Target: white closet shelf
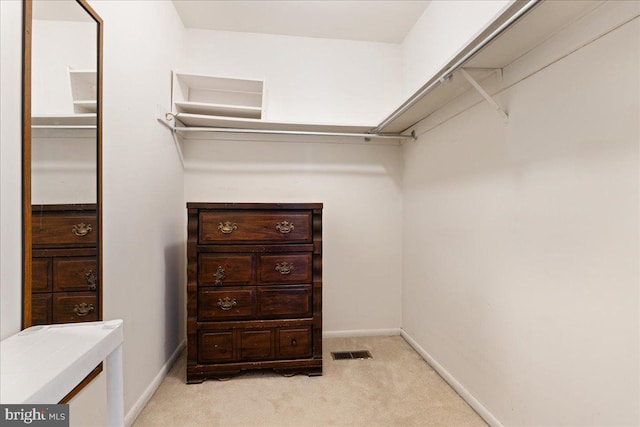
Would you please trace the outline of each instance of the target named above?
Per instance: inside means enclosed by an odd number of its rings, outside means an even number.
[[[232,118],[228,117],[180,113],[175,118],[188,127],[199,127],[204,128],[208,127],[237,129],[260,130],[272,130],[314,132],[343,133],[365,133],[373,127],[370,125],[327,124],[319,123],[307,123],[276,121],[263,120],[244,118]]]
[[[217,91],[262,94],[264,82],[261,80],[211,76],[199,74],[176,72],[174,73],[179,83],[183,84],[189,88],[194,88],[198,90]]]
[[[443,67],[414,94],[376,127],[375,131],[382,131],[392,133],[404,133],[410,130],[413,126],[457,97],[473,88],[471,83],[456,74],[463,67],[474,80],[481,82],[498,70],[500,71],[554,35],[583,15],[605,2],[600,0],[574,1],[517,0],[510,6],[490,25],[449,62]]]
[[[97,113],[97,100],[79,100],[77,101],[73,101],[74,111],[80,114],[85,113]]]
[[[217,132],[250,133],[310,134],[314,132],[327,134],[338,133],[342,136],[347,134],[368,139],[394,137],[398,139],[411,138],[414,134],[412,128],[419,122],[457,97],[474,88],[483,93],[479,83],[495,74],[501,77],[503,69],[562,30],[567,26],[592,10],[603,4],[605,0],[566,1],[515,0],[490,24],[418,90],[376,126],[319,124],[282,122],[208,114],[199,114],[193,110],[167,114],[162,123],[173,129],[186,133],[191,129],[198,132],[210,130]],[[211,91],[220,89],[204,76],[178,74],[177,80],[194,85],[207,86]],[[484,92],[484,98],[496,105],[489,95]],[[462,69],[466,72],[466,76],[456,74]],[[170,124],[175,116],[177,123]],[[189,99],[195,103],[203,100]]]
[[[220,104],[215,104],[198,102],[182,101],[176,101],[174,104],[178,113],[183,113],[200,115],[223,116],[259,119],[262,113],[262,107],[257,107],[240,105]]]
[[[86,114],[62,115],[41,115],[32,117],[32,126],[73,126],[92,125],[95,127],[97,120],[96,114],[92,113],[84,113]]]
[[[97,117],[95,113],[88,113],[86,114],[64,115],[51,115],[33,116],[31,121],[32,135],[35,138],[95,138],[97,127]]]
[[[73,102],[74,112],[79,114],[84,113],[95,113],[97,109],[97,71],[92,69],[73,69],[69,68],[69,75]]]

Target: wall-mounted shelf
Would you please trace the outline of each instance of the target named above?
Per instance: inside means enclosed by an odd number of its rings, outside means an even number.
[[[35,116],[32,117],[32,136],[35,138],[96,138],[97,120],[96,114],[92,113],[84,113],[86,114]]]
[[[74,110],[74,112],[79,114],[86,113],[96,113],[97,109],[97,70],[73,69],[69,68],[69,74]]]
[[[174,105],[174,111],[178,113],[203,114],[208,115],[259,119],[263,118],[264,104],[264,81],[192,74],[173,72],[173,86],[172,101]]]
[[[88,100],[86,101],[73,101],[74,108],[74,112],[79,114],[88,113],[97,113],[97,100]]]
[[[200,139],[205,132],[245,134],[264,133],[291,135],[354,136],[367,140],[379,138],[400,140],[414,138],[412,127],[465,92],[475,89],[500,112],[503,118],[508,115],[481,86],[482,82],[495,73],[501,78],[503,69],[562,30],[577,19],[603,4],[605,0],[569,1],[515,0],[491,23],[417,91],[376,126],[362,126],[279,122],[263,120],[264,111],[257,117],[257,97],[260,86],[256,80],[250,88],[243,80],[218,78],[174,72],[173,100],[174,110],[158,120],[177,133],[188,134],[197,133]],[[229,89],[225,92],[236,94],[253,94],[256,98],[251,102],[237,98],[232,103],[217,97],[224,82]]]
[[[187,127],[210,127],[257,130],[277,130],[290,131],[319,132],[365,133],[373,127],[369,125],[324,124],[316,123],[315,124],[294,122],[286,122],[238,118],[233,118],[217,116],[180,113],[175,117]]]
[[[499,70],[503,69],[548,39],[581,16],[603,4],[602,0],[570,1],[516,0],[490,25],[430,79],[414,94],[376,127],[375,131],[395,133],[406,133],[416,124],[454,99],[473,88],[472,84],[458,73],[463,67],[476,82],[481,82]]]
[[[172,111],[159,120],[180,135],[183,139],[200,138],[207,133],[240,133],[282,135],[295,135],[370,138],[384,138],[399,139],[395,136],[370,135],[369,131],[374,125],[331,124],[273,121],[265,119],[265,81],[202,75],[178,72],[173,72]]]
[[[219,116],[260,119],[262,112],[262,108],[260,107],[241,106],[222,104],[213,104],[197,102],[178,101],[174,103],[177,112],[181,113],[202,115]]]

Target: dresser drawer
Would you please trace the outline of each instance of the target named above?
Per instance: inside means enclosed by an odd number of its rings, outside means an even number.
[[[98,321],[97,299],[95,293],[83,293],[76,292],[72,293],[63,293],[53,294],[53,323],[65,323],[95,321]]]
[[[229,330],[223,331],[201,331],[198,336],[198,363],[205,363],[228,362],[234,360],[233,331]]]
[[[92,247],[96,245],[97,227],[96,214],[89,212],[76,213],[66,212],[43,212],[39,213],[34,213],[32,220],[32,239],[33,245],[54,245],[57,247],[67,246],[82,247]]]
[[[311,326],[301,326],[285,327],[243,328],[202,330],[198,332],[198,364],[216,363],[247,362],[264,360],[283,359],[299,359],[312,357],[312,333]]]
[[[32,293],[47,292],[51,292],[52,288],[51,278],[52,276],[52,258],[32,258]]]
[[[277,331],[278,340],[278,357],[283,358],[300,358],[311,357],[312,353],[312,333],[310,327],[297,327],[295,328],[282,328]]]
[[[254,258],[252,254],[200,254],[198,266],[199,270],[198,275],[198,283],[202,286],[212,286],[243,285],[248,284],[252,281],[253,263]]]
[[[273,358],[273,336],[274,334],[272,329],[259,329],[255,330],[240,330],[238,334],[239,336],[239,359],[244,361],[259,360],[264,360]]]
[[[311,242],[311,212],[303,211],[280,211],[258,212],[236,211],[231,210],[227,211],[204,211],[199,213],[199,244],[221,244],[228,243],[232,244],[258,242],[296,243]]]
[[[95,257],[70,257],[68,258],[54,258],[53,263],[53,291],[95,291],[97,287],[97,262]]]
[[[198,358],[199,363],[231,362],[240,360],[245,361],[262,360],[274,357],[274,348],[273,344],[274,332],[273,328],[264,328],[260,329],[242,329],[217,331],[202,331],[199,333]]]
[[[312,294],[310,285],[302,286],[281,286],[257,287],[259,313],[259,317],[266,318],[300,318],[311,317],[312,313]]]
[[[249,287],[245,288],[231,288],[220,290],[214,288],[210,289],[200,289],[198,296],[198,319],[201,321],[210,321],[240,319],[251,319],[255,314],[256,301],[255,292],[255,287]]]
[[[312,253],[283,253],[275,255],[260,255],[258,261],[258,284],[310,283],[312,275]]]
[[[32,308],[32,325],[37,325],[52,324],[52,294],[48,293],[49,294],[32,294],[32,300],[31,298]]]

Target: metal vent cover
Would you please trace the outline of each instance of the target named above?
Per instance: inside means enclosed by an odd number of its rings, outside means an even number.
[[[372,357],[371,352],[364,350],[358,350],[356,351],[349,351],[335,352],[331,352],[332,358],[335,360],[360,359],[371,359]]]

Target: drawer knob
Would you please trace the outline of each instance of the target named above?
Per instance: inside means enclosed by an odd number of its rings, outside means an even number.
[[[88,315],[90,313],[95,310],[93,304],[90,304],[82,303],[80,304],[76,304],[74,307],[73,311],[76,315],[80,317]]]
[[[222,285],[223,280],[226,278],[225,271],[223,267],[219,265],[214,275],[215,281],[215,285]]]
[[[86,284],[87,284],[89,290],[96,290],[97,280],[97,278],[93,271],[94,270],[89,270],[85,275]]]
[[[276,224],[278,225],[274,228],[282,234],[287,234],[294,230],[294,224],[287,221],[283,221]]]
[[[297,341],[294,337],[291,341],[291,345],[295,347],[297,345]]]
[[[92,231],[92,225],[90,224],[81,223],[73,226],[72,231],[76,236],[81,236],[79,237],[85,236],[90,232]]]
[[[229,221],[225,221],[224,223],[220,222],[218,228],[223,234],[229,234],[238,229],[237,224],[233,223]]]
[[[235,298],[223,297],[225,298],[218,299],[217,304],[217,306],[226,311],[230,310],[235,306],[237,305],[237,302]]]
[[[294,269],[295,268],[293,264],[294,263],[289,263],[286,261],[277,264],[275,268],[276,271],[283,275],[287,275],[291,273]]]

